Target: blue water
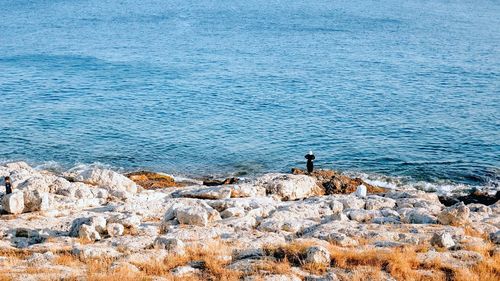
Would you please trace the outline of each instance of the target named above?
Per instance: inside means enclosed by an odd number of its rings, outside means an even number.
[[[305,166],[303,155],[312,148],[316,155],[316,166],[434,182],[441,181],[474,185],[498,185],[500,167],[500,1],[461,1],[430,0],[326,1],[221,0],[217,1],[115,0],[0,0],[0,160],[25,160],[35,164],[53,161],[62,167],[98,162],[129,170],[142,168],[193,175],[253,174],[271,171],[287,171],[294,166]]]

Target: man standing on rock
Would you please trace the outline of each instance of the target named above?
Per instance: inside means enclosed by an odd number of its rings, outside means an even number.
[[[4,180],[5,182],[6,194],[8,194],[12,193],[12,191],[11,180],[9,176],[6,176]]]
[[[315,158],[315,157],[312,151],[308,151],[310,152],[304,157],[307,159],[307,170],[309,174],[313,172],[314,167],[313,162]]]

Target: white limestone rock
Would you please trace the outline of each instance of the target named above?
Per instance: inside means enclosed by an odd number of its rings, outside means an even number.
[[[459,226],[464,225],[470,222],[469,215],[470,217],[470,211],[468,207],[462,202],[446,208],[438,215],[438,219],[439,223],[446,225],[450,225]]]
[[[365,185],[361,185],[359,186],[358,186],[355,192],[355,194],[357,197],[364,198],[367,196],[367,189]]]
[[[368,222],[372,220],[372,219],[381,215],[380,211],[370,210],[363,210],[359,209],[361,210],[352,210],[347,213],[347,216],[352,220],[359,222]]]
[[[325,248],[321,246],[311,246],[313,247],[309,247],[306,251],[306,257],[305,261],[308,263],[320,264],[329,265],[330,263],[330,255],[329,251]]]
[[[207,199],[226,199],[231,197],[231,189],[228,187],[222,187],[216,186],[218,187],[198,187],[193,189],[183,190],[177,193],[176,196],[188,198]]]
[[[210,223],[221,219],[219,212],[211,207],[203,201],[190,201],[192,204],[189,205],[181,203],[177,203],[173,204],[165,214],[162,223],[162,229],[169,225],[175,217],[180,224],[196,225],[201,226],[206,226]]]
[[[36,190],[25,190],[24,193],[24,206],[25,204],[24,212],[45,211],[50,209],[51,208],[50,199],[48,194],[49,193]]]
[[[255,180],[254,185],[263,186],[266,190],[266,194],[273,196],[283,201],[293,200],[307,198],[318,194],[319,190],[314,179],[306,175],[273,174],[272,174],[267,174]]]
[[[126,213],[122,213],[122,214],[115,215],[108,218],[108,223],[118,223],[122,225],[126,228],[132,229],[136,229],[140,226],[141,222],[141,218],[138,215]]]
[[[12,162],[4,164],[4,165],[8,170],[10,172],[21,170],[33,171],[33,168],[29,166],[26,162],[22,161],[18,161],[16,162]]]
[[[207,211],[203,208],[199,206],[193,206],[191,207],[186,207],[178,209],[177,209],[176,213],[176,217],[180,224],[194,225],[203,226],[207,226],[209,222],[209,216]]]
[[[386,208],[391,209],[395,208],[396,202],[394,199],[383,197],[375,195],[371,195],[366,199],[366,203],[365,206],[366,210],[378,210]]]
[[[105,234],[107,231],[107,223],[106,219],[102,216],[95,216],[90,218],[90,225],[94,227],[97,232],[101,234]]]
[[[88,241],[92,241],[101,240],[101,236],[100,235],[93,226],[84,224],[84,225],[81,226],[79,230],[79,237]]]
[[[330,233],[330,234],[326,236],[324,240],[328,241],[343,247],[350,246],[356,246],[359,244],[358,241],[357,241],[352,238],[351,238],[344,234],[340,233]]]
[[[443,233],[435,233],[431,239],[430,244],[431,242],[431,245],[444,248],[448,248],[447,249],[452,247],[455,246],[455,242],[452,237],[451,234],[445,232]]]
[[[337,200],[331,200],[329,205],[333,213],[340,213],[342,212],[344,208],[344,204],[341,202]]]
[[[412,209],[408,208],[404,208],[398,210],[401,216],[401,220],[403,223],[416,224],[436,224],[438,219],[430,214],[429,214],[427,210],[423,208],[418,208]]]
[[[137,185],[133,181],[129,179],[125,176],[111,170],[94,167],[87,167],[83,169],[74,172],[74,176],[75,180],[94,185],[105,189],[109,191],[125,191],[131,193],[136,193],[138,189]]]
[[[155,239],[153,243],[153,248],[156,249],[163,249],[176,254],[181,255],[185,253],[185,245],[182,240],[174,238],[169,238],[161,236]]]
[[[18,191],[13,192],[13,193],[5,195],[2,200],[2,206],[5,211],[12,214],[21,214],[23,211],[25,207],[24,198],[24,193],[19,191]]]
[[[252,184],[248,183],[241,183],[243,184],[239,184],[228,186],[231,190],[231,198],[235,198],[252,197],[250,198],[258,197],[262,197],[266,196],[266,189],[262,186]]]
[[[17,189],[24,191],[30,191],[49,192],[51,191],[50,186],[56,179],[57,177],[49,175],[35,174],[33,174],[33,175],[22,182],[17,186]]]
[[[338,201],[342,203],[344,207],[344,211],[346,209],[364,209],[365,207],[365,200],[363,199],[361,199],[351,195],[347,196],[344,196],[340,197]]]
[[[232,208],[227,208],[227,209],[220,213],[221,217],[224,219],[232,217],[241,217],[245,215],[245,211],[243,208],[239,207],[230,207]]]

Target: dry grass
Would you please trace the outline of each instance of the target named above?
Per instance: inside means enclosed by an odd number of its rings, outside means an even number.
[[[1,273],[0,271],[0,281],[12,281],[15,279],[13,278],[8,274],[6,273]]]
[[[83,264],[76,256],[69,253],[65,253],[56,257],[53,262],[54,264],[59,265],[67,266],[71,267],[75,267],[79,266]]]
[[[201,246],[197,246],[187,249],[185,255],[171,255],[167,257],[161,262],[149,262],[140,264],[136,264],[145,274],[166,277],[171,279],[175,279],[170,274],[171,270],[177,267],[186,265],[191,262],[197,262],[200,266],[201,272],[201,276],[197,276],[202,280],[217,280],[226,281],[239,280],[242,275],[242,273],[238,271],[232,270],[226,268],[229,262],[226,258],[223,258],[231,255],[230,247],[220,242],[215,242],[210,244]],[[193,280],[196,276],[191,276],[189,280]]]
[[[500,280],[500,254],[494,252],[495,245],[490,243],[471,245],[466,249],[474,251],[482,255],[483,259],[474,265],[467,267],[460,268],[455,264],[444,262],[438,258],[424,261],[418,258],[418,253],[424,253],[431,249],[429,245],[410,246],[394,248],[346,247],[327,245],[331,259],[331,265],[311,264],[305,262],[307,249],[315,244],[310,241],[301,241],[278,246],[265,245],[264,250],[268,258],[256,263],[248,274],[259,277],[265,280],[266,275],[273,274],[293,275],[294,267],[299,267],[308,272],[319,275],[323,274],[333,267],[341,271],[339,278],[343,280],[384,280],[389,275],[398,280],[432,280],[479,281]],[[244,274],[239,271],[227,269],[232,251],[230,246],[218,241],[208,244],[188,247],[183,255],[169,255],[164,260],[155,262],[147,261],[136,265],[141,272],[135,272],[126,267],[115,270],[110,270],[111,264],[116,260],[112,258],[92,259],[83,261],[69,252],[59,252],[53,264],[85,269],[82,279],[92,281],[106,281],[117,280],[121,281],[144,280],[150,280],[155,276],[160,276],[170,280],[214,280],[231,281],[241,280]],[[177,267],[194,263],[201,272],[181,278],[174,278],[170,272]],[[18,260],[25,259],[33,253],[19,250],[0,251],[0,255],[10,257]],[[47,272],[45,268],[28,267],[24,273],[42,275]],[[16,280],[15,276],[11,276],[6,272],[0,272],[0,281],[7,281]]]
[[[430,245],[409,246],[390,249],[365,248],[361,249],[341,247],[330,245],[328,248],[330,252],[333,267],[340,268],[352,273],[345,279],[350,280],[384,280],[384,271],[398,280],[454,280],[463,281],[468,280],[477,281],[500,280],[500,254],[493,256],[494,245],[490,243],[478,248],[470,249],[481,254],[484,258],[475,265],[468,268],[459,268],[455,265],[445,264],[438,258],[424,263],[417,258],[417,253],[426,253],[430,249]],[[274,257],[279,261],[267,267],[261,267],[260,270],[268,270],[274,273],[285,274],[290,273],[290,266],[299,266],[303,269],[315,274],[321,274],[329,269],[324,266],[304,263],[306,250],[312,243],[293,243],[281,246],[266,246],[265,251],[269,255]]]
[[[379,281],[386,280],[386,278],[384,278],[384,276],[381,271],[374,269],[376,268],[366,267],[361,267],[355,271],[348,279],[354,281],[369,281],[367,280],[374,281]]]
[[[82,237],[77,237],[79,238],[75,238],[75,242],[76,242],[82,245],[93,244],[94,242],[94,241],[89,240]]]
[[[480,238],[487,241],[488,239],[488,233],[486,232],[481,232],[477,230],[471,225],[467,225],[463,227],[464,233],[467,236],[475,237]]]
[[[266,273],[264,274],[282,274],[286,275],[290,274],[292,270],[292,266],[288,260],[284,259],[285,260],[277,261],[267,261],[264,263],[258,265],[253,269],[257,272],[254,272],[260,274]]]
[[[86,261],[87,273],[85,280],[90,281],[112,281],[116,280],[125,281],[135,281],[150,280],[151,278],[147,277],[144,273],[140,272],[134,272],[127,268],[122,267],[116,270],[110,270],[111,265],[115,260],[111,258],[103,258],[101,259],[94,259]]]
[[[25,259],[33,254],[32,253],[26,250],[16,249],[2,249],[4,250],[0,250],[0,256],[3,256],[12,259]]]

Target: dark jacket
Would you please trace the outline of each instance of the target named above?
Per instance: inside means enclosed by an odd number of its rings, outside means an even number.
[[[307,154],[308,155],[305,155],[306,160],[307,158],[307,169],[310,174],[313,171],[314,167],[313,161],[315,158],[315,156],[313,155]]]

